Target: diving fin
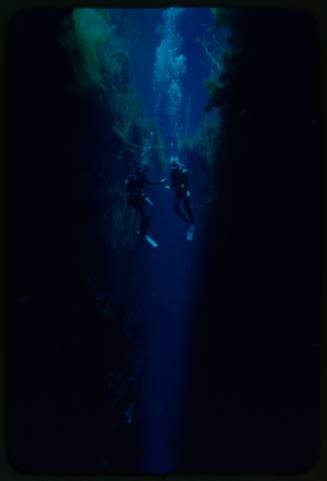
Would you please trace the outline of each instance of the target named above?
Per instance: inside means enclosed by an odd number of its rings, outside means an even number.
[[[189,228],[187,232],[186,239],[188,241],[192,241],[194,236],[194,224],[192,224]]]
[[[147,197],[145,197],[145,200],[149,205],[154,206],[154,203],[151,201],[152,200]]]
[[[153,247],[156,248],[158,247],[158,245],[150,236],[146,235],[145,236],[146,241]]]

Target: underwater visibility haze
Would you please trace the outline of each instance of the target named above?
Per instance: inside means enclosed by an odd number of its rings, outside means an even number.
[[[254,473],[300,473],[316,463],[319,449],[319,368],[320,346],[319,293],[319,161],[320,157],[319,76],[319,40],[316,21],[306,13],[290,10],[171,7],[163,9],[121,8],[34,9],[14,15],[8,31],[8,281],[9,289],[8,352],[8,455],[15,469],[28,473],[71,474]]]

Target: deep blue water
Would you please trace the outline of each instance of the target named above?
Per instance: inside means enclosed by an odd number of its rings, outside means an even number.
[[[191,244],[186,241],[187,224],[177,217],[173,209],[173,193],[160,187],[148,187],[149,195],[155,205],[148,210],[151,217],[149,233],[160,245],[155,251],[147,244],[137,253],[143,292],[145,299],[138,320],[145,334],[146,342],[146,360],[142,398],[144,458],[144,471],[156,473],[167,472],[176,470],[181,438],[181,420],[185,390],[186,367],[190,358],[189,345],[191,327],[191,313],[198,283],[202,281],[198,274],[201,265],[203,236],[205,222],[203,214],[204,194],[197,185],[192,165],[188,165],[190,170],[192,202],[197,220],[195,238]],[[170,11],[131,9],[126,14],[125,37],[123,38],[129,53],[136,89],[141,99],[144,110],[158,124],[167,146],[170,138],[174,133],[173,114],[169,117],[167,123],[161,124],[162,117],[168,117],[163,110],[171,100],[167,94],[167,84],[162,83],[162,91],[153,88],[153,81],[157,50],[164,35],[158,34],[158,27],[164,23],[164,17]],[[166,32],[166,37],[176,33],[180,35],[181,43],[177,53],[185,56],[186,70],[179,80],[184,102],[179,105],[178,115],[185,119],[186,115],[185,100],[190,104],[189,133],[200,127],[204,116],[203,108],[208,98],[204,83],[209,74],[209,63],[197,39],[204,36],[211,21],[210,9],[185,9],[176,19],[173,29]],[[155,106],[158,94],[164,95],[160,111],[156,111]],[[160,175],[169,176],[169,157]],[[156,177],[160,173],[150,168],[148,176]],[[183,161],[189,162],[184,156]]]

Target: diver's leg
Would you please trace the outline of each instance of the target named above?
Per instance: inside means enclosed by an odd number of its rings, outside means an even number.
[[[136,203],[133,203],[133,207],[139,215],[140,217],[138,234],[143,235],[144,235],[143,232],[146,227],[145,228],[144,213],[144,209],[142,209],[142,205],[138,202],[134,202]]]
[[[174,201],[174,209],[177,215],[185,221],[189,223],[189,221],[186,217],[181,211],[180,208],[180,204],[181,198],[180,196],[176,194]]]
[[[148,215],[146,214],[144,205],[141,205],[139,209],[139,212],[141,216],[140,230],[140,234],[144,237],[147,233],[147,231],[150,219]]]
[[[190,224],[194,224],[194,214],[190,204],[190,198],[188,197],[184,197],[183,199],[184,203],[184,207],[189,217],[189,222]]]

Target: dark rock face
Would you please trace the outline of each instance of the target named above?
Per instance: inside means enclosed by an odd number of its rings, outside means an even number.
[[[64,18],[71,12],[65,10],[48,12],[39,10],[17,15],[12,21],[9,32],[9,130],[8,194],[9,198],[9,300],[8,344],[9,404],[8,419],[10,460],[17,469],[25,472],[94,473],[106,470],[129,473],[138,469],[140,428],[134,423],[126,426],[124,414],[130,403],[137,402],[137,383],[133,357],[138,358],[136,343],[125,332],[124,310],[113,303],[111,293],[115,286],[115,269],[118,261],[110,249],[111,232],[105,220],[110,199],[106,182],[111,173],[102,158],[109,145],[112,158],[121,150],[121,141],[112,131],[113,120],[98,91],[90,91],[81,95],[74,87],[74,74],[67,54],[58,42]],[[110,378],[120,385],[113,391],[110,387]]]
[[[248,10],[240,12],[237,30],[243,49],[231,75],[227,71],[225,80],[229,86],[221,105],[224,128],[222,146],[217,153],[216,181],[222,187],[212,208],[208,233],[207,258],[203,274],[206,285],[194,315],[194,351],[193,364],[190,368],[190,388],[188,400],[185,404],[185,443],[181,471],[216,472],[298,472],[308,469],[316,461],[319,443],[319,311],[320,282],[319,277],[320,166],[319,97],[320,93],[319,44],[317,26],[312,18],[301,12]],[[208,366],[205,372],[199,366]]]

